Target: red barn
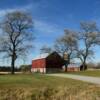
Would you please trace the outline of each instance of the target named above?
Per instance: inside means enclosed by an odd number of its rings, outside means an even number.
[[[56,52],[54,52],[50,54],[46,53],[47,54],[41,54],[41,55],[37,57],[32,60],[32,66],[31,71],[34,72],[48,73],[53,72],[60,72],[62,69],[62,67],[64,63],[63,58]]]

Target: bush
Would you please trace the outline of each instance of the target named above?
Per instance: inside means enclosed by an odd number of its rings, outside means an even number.
[[[0,66],[0,72],[10,72],[11,70],[11,66]],[[20,68],[15,67],[14,71],[15,69],[15,73],[16,72],[20,71]]]
[[[22,72],[31,72],[31,65],[21,65],[20,68]]]
[[[95,68],[96,66],[96,64],[94,63],[88,63],[87,66],[89,68]]]
[[[98,69],[100,69],[100,63],[98,63],[96,67]]]

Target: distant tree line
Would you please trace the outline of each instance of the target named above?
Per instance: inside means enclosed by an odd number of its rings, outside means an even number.
[[[31,66],[33,65],[20,65],[20,67],[15,67],[15,72],[25,72],[23,73],[27,72],[31,72]],[[11,72],[11,66],[0,66],[0,72]]]
[[[11,66],[0,66],[0,72],[11,72]],[[15,72],[17,72],[21,71],[21,69],[16,67],[15,68]]]
[[[87,66],[89,68],[96,69],[100,69],[100,63],[88,63]]]
[[[31,71],[31,69],[32,65],[21,65],[20,67],[20,71],[26,73],[26,72],[30,73]]]

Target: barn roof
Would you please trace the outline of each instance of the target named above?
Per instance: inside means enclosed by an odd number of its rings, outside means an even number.
[[[32,59],[34,60],[46,58],[49,56],[49,53],[43,53],[45,54],[41,54],[37,56],[34,58]]]

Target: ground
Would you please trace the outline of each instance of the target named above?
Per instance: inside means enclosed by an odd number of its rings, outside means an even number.
[[[74,72],[69,72],[69,74],[82,75],[87,76],[100,77],[100,70],[85,70],[87,71]]]
[[[24,75],[25,74],[21,75],[0,75],[0,100],[100,100],[100,87],[97,86],[92,84],[83,82],[70,79],[64,78],[54,77],[41,74],[30,74]]]
[[[67,74],[63,73],[56,73],[52,74],[48,74],[46,75],[59,77],[66,78],[68,78],[76,80],[78,80],[90,83],[95,84],[100,86],[100,78],[99,77],[85,76],[81,75],[69,74],[65,73]]]

